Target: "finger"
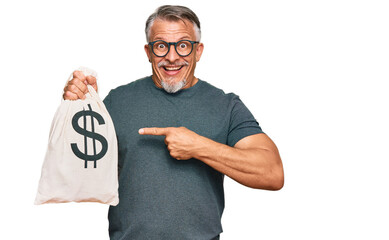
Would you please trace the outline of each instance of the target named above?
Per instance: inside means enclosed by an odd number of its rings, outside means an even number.
[[[166,136],[168,134],[169,130],[169,128],[142,128],[140,129],[139,130],[139,134],[144,135],[164,135]]]
[[[87,78],[86,79],[89,85],[90,84],[91,85],[96,84],[96,78],[93,76],[89,75],[85,77]]]
[[[173,151],[168,152],[170,153],[170,156],[178,160],[181,160],[181,157],[177,152]]]
[[[83,83],[86,79],[86,78],[84,74],[80,71],[77,71],[77,70],[73,72],[73,78],[77,78],[81,80]]]
[[[75,85],[81,92],[86,93],[88,92],[88,89],[86,84],[79,79],[77,78],[73,78],[69,83],[68,85]]]
[[[93,76],[89,76],[91,75],[87,76],[86,75],[86,80],[88,84],[92,86],[96,91],[96,92],[98,91],[97,86],[97,81],[95,77]]]
[[[78,99],[85,99],[85,93],[76,86],[77,85],[72,84],[70,85],[69,85],[65,88],[65,92],[68,91],[72,93],[77,95],[78,97]]]
[[[66,100],[76,100],[78,99],[78,95],[69,91],[65,91],[63,95],[63,99]]]
[[[72,80],[68,82],[67,86],[64,88],[64,92],[69,91],[75,94],[80,95],[80,98],[83,98],[83,95],[87,92],[87,88],[86,84],[81,81],[81,80],[77,78],[73,78]],[[79,94],[82,93],[81,95]]]

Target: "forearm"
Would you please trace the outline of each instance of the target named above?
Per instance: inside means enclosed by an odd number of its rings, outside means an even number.
[[[167,148],[171,156],[178,160],[187,160],[191,158],[198,159],[218,171],[230,177],[240,183],[249,187],[262,189],[275,190],[281,189],[283,185],[284,179],[282,163],[277,148],[270,138],[264,134],[255,134],[244,138],[239,141],[232,147],[219,143],[205,137],[201,136],[190,130],[184,127],[175,128],[175,127],[167,128],[143,128],[138,131],[143,135],[164,135]]]
[[[282,164],[279,158],[278,152],[271,149],[260,148],[240,149],[235,147],[231,147],[211,140],[201,136],[201,148],[198,148],[195,154],[195,158],[202,161],[216,170],[226,175],[240,183],[249,187],[262,189],[275,190],[282,188],[283,184],[283,173]]]

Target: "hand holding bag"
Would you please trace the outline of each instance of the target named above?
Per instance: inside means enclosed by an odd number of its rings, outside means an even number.
[[[42,169],[37,195],[34,203],[36,204],[74,202],[97,202],[115,206],[119,203],[118,194],[118,154],[116,134],[112,120],[104,104],[92,86],[88,85],[89,94],[87,92],[85,100],[64,100],[58,108],[53,120],[50,132],[48,147]],[[87,74],[89,71],[82,71]]]

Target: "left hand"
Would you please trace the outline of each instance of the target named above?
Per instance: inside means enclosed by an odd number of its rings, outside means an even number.
[[[170,154],[174,158],[178,160],[187,160],[195,157],[195,153],[200,149],[201,141],[201,136],[190,130],[184,127],[178,127],[156,128],[143,128],[139,130],[139,134],[144,135],[154,135],[165,136],[165,143]]]

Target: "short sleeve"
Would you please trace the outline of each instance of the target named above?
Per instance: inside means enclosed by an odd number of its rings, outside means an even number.
[[[239,98],[238,96],[234,96],[232,102],[232,106],[230,118],[229,133],[228,131],[227,144],[233,147],[237,142],[245,137],[263,132],[257,121],[248,109]]]

